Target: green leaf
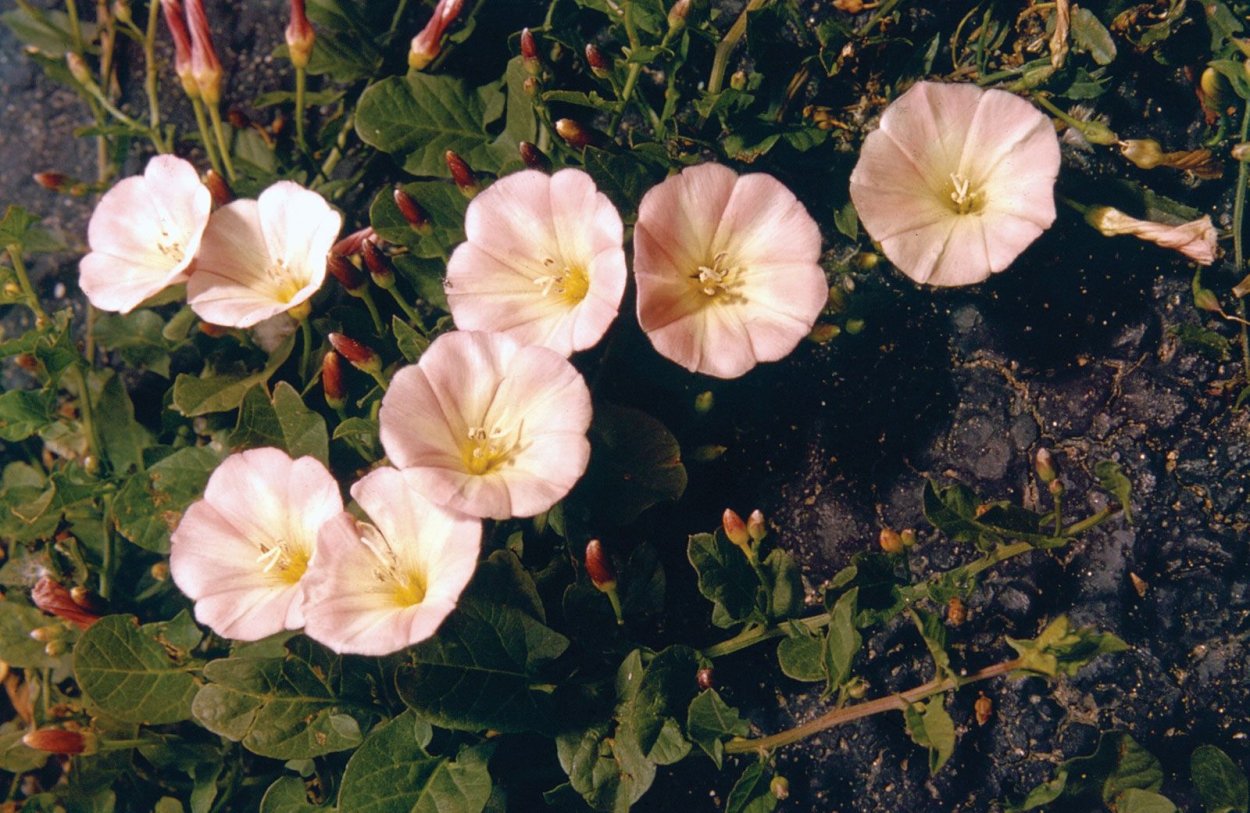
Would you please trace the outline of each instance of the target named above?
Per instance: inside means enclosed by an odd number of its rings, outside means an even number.
[[[44,229],[39,226],[39,218],[20,206],[9,205],[0,221],[0,250],[14,245],[19,246],[24,254],[44,253],[60,250],[64,247]],[[11,19],[6,16],[6,23]]]
[[[445,282],[446,262],[440,258],[431,259],[401,254],[392,258],[394,265],[401,278],[414,289],[418,298],[433,307],[445,312],[449,311]]]
[[[416,362],[429,346],[430,341],[396,315],[392,320],[392,331],[397,347],[406,360],[411,363]]]
[[[255,754],[281,759],[309,758],[356,747],[361,742],[360,719],[369,715],[339,696],[335,684],[340,665],[336,657],[327,664],[313,661],[307,651],[293,651],[281,658],[250,658],[234,657],[212,661],[205,665],[203,673],[207,683],[195,694],[192,709],[195,719],[205,728],[231,741],[240,742]]]
[[[592,178],[599,190],[604,193],[619,210],[626,213],[635,211],[644,193],[663,178],[664,167],[643,159],[638,153],[614,153],[594,147],[586,147],[582,156],[585,170]]]
[[[953,753],[955,744],[955,731],[953,721],[945,708],[945,696],[940,694],[933,697],[926,703],[916,703],[908,706],[904,713],[908,732],[915,743],[929,750],[929,766],[931,774],[936,774],[944,765]]]
[[[30,731],[21,720],[13,719],[0,725],[0,771],[5,771],[17,775],[42,768],[51,756],[51,754],[30,748],[23,743],[23,737]]]
[[[169,536],[180,520],[184,509],[201,495],[209,477],[219,462],[217,455],[206,447],[188,447],[172,453],[148,469],[132,475],[119,490],[113,506],[117,530],[130,541],[147,550],[158,553],[167,553],[169,549]]]
[[[762,762],[753,762],[746,769],[730,791],[725,804],[725,813],[771,813],[776,807],[778,801],[770,789],[771,778]]]
[[[382,456],[379,435],[379,426],[377,421],[364,418],[352,417],[344,420],[335,427],[333,439],[344,441],[359,451],[362,457],[369,461],[376,460]]]
[[[1121,793],[1114,799],[1113,808],[1117,813],[1177,813],[1177,808],[1174,803],[1160,794],[1150,791],[1132,788]]]
[[[1049,677],[1061,675],[1072,676],[1099,655],[1127,650],[1129,646],[1119,638],[1109,633],[1098,633],[1091,627],[1072,629],[1066,616],[1058,616],[1033,640],[1018,640],[1007,637],[1007,642],[1016,650],[1020,660],[1019,670]]]
[[[29,635],[32,630],[56,623],[55,619],[44,614],[39,610],[14,598],[9,598],[0,602],[0,648],[5,662],[16,668],[44,668],[56,666],[61,660],[46,654],[44,643],[33,640]]]
[[[744,553],[736,547],[719,530],[712,534],[697,534],[690,537],[688,544],[688,558],[698,575],[698,587],[703,596],[714,603],[713,621],[717,626],[726,627],[751,619],[763,621],[756,602],[759,586],[758,580]]]
[[[458,79],[443,75],[436,76],[411,71],[406,77],[388,77],[368,87],[361,96],[356,110],[356,131],[364,142],[399,159],[405,171],[416,176],[448,177],[448,171],[444,159],[445,151],[454,150],[476,171],[494,171],[500,166],[495,151],[491,149],[492,138],[485,130],[485,115],[489,106],[501,105],[502,93],[497,84],[474,89]]]
[[[1094,469],[1094,473],[1099,482],[1099,486],[1116,498],[1123,510],[1126,521],[1132,525],[1131,501],[1132,487],[1131,481],[1124,475],[1119,463],[1107,460],[1096,463]]]
[[[53,411],[55,400],[49,392],[40,390],[12,390],[0,394],[0,440],[14,442],[24,440],[36,434],[45,426],[54,420]]]
[[[152,310],[140,309],[127,314],[99,313],[93,329],[93,336],[101,347],[118,353],[125,362],[132,367],[149,370],[165,378],[169,377],[171,342],[164,337],[165,321]]]
[[[313,813],[324,808],[308,801],[308,790],[304,781],[298,777],[284,775],[272,783],[266,791],[261,801],[259,813]]]
[[[266,383],[273,374],[288,358],[294,346],[296,334],[292,333],[271,356],[263,369],[247,374],[206,375],[197,377],[186,374],[177,375],[173,389],[173,407],[187,418],[215,412],[229,411],[238,407],[249,390],[257,385]]]
[[[800,625],[791,625],[794,629],[791,636],[782,640],[777,647],[777,655],[780,668],[785,675],[795,680],[810,682],[827,680],[828,672],[825,665],[825,642],[823,637],[813,635]]]
[[[828,690],[832,691],[847,682],[851,676],[854,659],[862,645],[862,637],[855,625],[859,592],[859,588],[852,588],[839,597],[830,613],[830,620],[824,639],[823,653],[828,681]]]
[[[401,699],[428,721],[444,727],[462,730],[492,729],[503,732],[548,731],[552,725],[550,688],[540,679],[540,669],[567,649],[568,640],[523,612],[509,607],[473,598],[463,600],[434,636],[409,650],[408,662],[400,667],[397,682]]]
[[[424,209],[430,219],[430,234],[423,236],[417,233],[404,218],[394,201],[394,190],[388,187],[381,190],[374,199],[369,212],[371,225],[380,237],[388,242],[406,246],[416,257],[440,260],[465,239],[463,224],[468,201],[453,183],[441,180],[405,184],[401,187]]]
[[[1072,10],[1070,21],[1070,32],[1076,50],[1089,53],[1098,65],[1107,65],[1114,61],[1117,52],[1114,41],[1110,33],[1093,12],[1083,7],[1079,7]]]
[[[373,730],[346,765],[339,794],[339,812],[347,813],[481,813],[491,793],[492,784],[487,765],[487,756],[492,746],[463,747],[455,759],[430,756],[418,743],[415,730],[418,720],[410,710]]]
[[[74,649],[74,667],[75,677],[84,694],[105,713],[120,721],[155,725],[180,721],[191,717],[192,698],[196,695],[197,685],[189,667],[172,659],[164,646],[149,632],[139,628],[134,616],[112,614],[101,619],[84,632]]]
[[[684,492],[687,484],[687,474],[681,459],[681,449],[675,438],[661,422],[639,410],[606,403],[597,405],[589,434],[594,462],[570,500],[585,505],[599,521],[620,525],[629,524],[648,508],[659,502],[678,499]]]
[[[557,753],[561,766],[568,775],[572,788],[583,797],[588,805],[597,811],[625,811],[644,794],[654,781],[656,770],[655,764],[644,757],[632,737],[611,737],[609,723],[603,723],[584,730],[562,732],[556,739]]]
[[[1192,780],[1207,813],[1246,813],[1250,806],[1250,785],[1246,776],[1226,753],[1214,745],[1203,745],[1196,749],[1191,756],[1190,765]]]
[[[771,618],[777,620],[793,618],[801,614],[804,604],[804,592],[799,565],[790,553],[781,549],[774,549],[767,556],[762,564],[764,572],[771,577],[772,585],[771,593],[772,605],[769,611]]]
[[[650,759],[657,759],[653,753],[667,720],[674,719],[688,707],[697,689],[696,676],[699,666],[698,653],[689,647],[678,645],[661,650],[648,664],[634,695],[617,708],[617,717],[623,730],[635,738],[643,754]]]
[[[938,678],[954,677],[946,647],[946,627],[940,615],[920,608],[913,608],[913,613],[917,628],[934,662]]]
[[[268,396],[263,385],[257,385],[248,391],[239,407],[238,421],[228,443],[234,448],[278,447],[285,450],[294,458],[310,456],[327,465],[329,440],[325,422],[321,415],[307,408],[297,391],[285,381],[280,381],[274,388],[272,401]]]
[[[109,461],[116,473],[123,473],[144,468],[143,451],[153,444],[153,437],[142,425],[135,420],[133,403],[123,383],[121,376],[112,371],[97,372],[93,370],[91,377],[94,382],[101,374],[105,377],[103,386],[99,390],[96,407],[98,413],[108,419],[97,422],[97,430]]]
[[[1021,803],[1007,807],[1011,812],[1032,810],[1059,801],[1070,803],[1063,809],[1070,809],[1077,803],[1112,805],[1126,790],[1158,791],[1162,784],[1163,774],[1159,761],[1142,747],[1129,735],[1120,731],[1103,735],[1094,754],[1067,760],[1059,765],[1054,778],[1034,788]]]
[[[715,689],[707,689],[696,696],[689,706],[686,725],[686,729],[692,741],[702,749],[713,761],[719,770],[722,766],[724,750],[723,741],[728,738],[746,736],[750,730],[748,722],[739,715],[738,710],[725,703]]]

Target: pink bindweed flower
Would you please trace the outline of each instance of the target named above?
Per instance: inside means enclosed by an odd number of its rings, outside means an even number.
[[[523,344],[542,345],[566,356],[597,344],[617,314],[627,281],[622,222],[615,208],[584,171],[566,168],[550,176],[531,169],[498,180],[469,203],[465,222],[467,241],[456,248],[447,266],[447,297],[456,324],[459,329],[503,332]]]
[[[300,307],[321,287],[327,272],[327,258],[341,228],[342,218],[320,195],[291,181],[281,181],[264,190],[258,200],[238,200],[216,211],[209,220],[196,262],[196,271],[188,285],[188,301],[195,313],[207,322],[228,327],[250,327],[282,312],[295,310],[298,318]]]
[[[474,516],[500,519],[532,516],[548,509],[565,496],[587,468],[590,448],[586,435],[592,415],[590,393],[580,374],[564,357],[547,348],[521,345],[503,334],[457,331],[438,336],[416,364],[401,369],[394,377],[380,407],[380,438],[387,455],[421,494],[437,504]]]
[[[88,241],[92,251],[80,262],[80,286],[94,306],[103,310],[126,313],[165,288],[184,280],[199,247],[211,209],[211,194],[190,162],[172,156],[162,155],[150,159],[143,175],[123,179],[105,194],[96,206],[88,226]]]
[[[201,98],[209,105],[216,105],[220,99],[220,92],[223,70],[213,44],[211,30],[202,0],[187,0],[186,15],[191,41],[191,70]]]
[[[336,652],[376,656],[392,653],[431,637],[452,610],[476,568],[481,542],[481,521],[435,506],[413,490],[399,470],[383,468],[371,472],[353,486],[350,493],[368,517],[367,523],[344,511],[329,521],[319,535],[316,562],[306,575],[306,634]]]
[[[1210,217],[1206,215],[1196,220],[1180,224],[1168,224],[1134,218],[1116,209],[1109,207],[1096,207],[1086,214],[1087,221],[1105,236],[1131,235],[1169,249],[1174,249],[1200,265],[1209,265],[1215,262],[1218,237]]]
[[[195,618],[221,635],[238,640],[256,640],[286,629],[298,629],[304,625],[302,577],[315,559],[317,536],[323,525],[344,510],[336,481],[321,463],[309,456],[293,460],[284,452],[273,448],[259,448],[231,455],[211,474],[203,498],[189,506],[171,537],[170,572],[177,586],[195,602]]]
[[[722,378],[737,378],[760,362],[782,359],[809,332],[828,298],[828,287],[820,265],[821,237],[818,227],[795,196],[777,180],[765,174],[738,175],[722,165],[706,164],[686,169],[648,191],[641,202],[634,238],[638,320],[658,352],[689,370]]]
[[[414,70],[424,70],[441,52],[441,40],[447,29],[462,11],[464,0],[439,0],[430,19],[422,31],[413,38],[408,58],[409,67]]]
[[[850,195],[864,227],[896,267],[914,281],[939,286],[957,286],[981,282],[1004,269],[1055,220],[1053,188],[1061,161],[1058,142],[1051,120],[1023,99],[1001,90],[984,90],[974,85],[919,82],[897,99],[883,113],[879,129],[868,135],[850,180]]]

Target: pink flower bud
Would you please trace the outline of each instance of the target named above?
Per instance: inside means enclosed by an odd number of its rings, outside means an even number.
[[[186,94],[192,98],[199,98],[200,92],[192,71],[192,44],[181,0],[160,0],[165,21],[173,40],[175,53],[175,69]]]
[[[571,119],[564,118],[555,121],[555,128],[558,135],[575,150],[582,150],[601,141],[594,132]]]
[[[83,630],[90,628],[100,618],[98,614],[91,612],[74,600],[71,591],[58,582],[48,577],[42,577],[32,590],[32,600],[39,609],[71,623]]]
[[[61,172],[53,171],[38,172],[32,176],[35,182],[42,187],[51,191],[61,191],[69,182],[68,176]]]
[[[394,201],[401,214],[415,232],[423,236],[427,236],[433,231],[429,213],[417,202],[415,198],[401,187],[396,186],[393,195]]]
[[[732,543],[745,551],[750,551],[750,537],[746,526],[741,517],[733,509],[728,508],[723,512],[722,525],[725,535]]]
[[[600,540],[593,539],[586,545],[585,558],[586,570],[594,586],[601,591],[606,592],[616,588],[617,580],[615,571],[608,556],[604,550]]]
[[[348,258],[336,253],[331,253],[327,258],[327,271],[350,293],[357,294],[366,286],[367,282],[362,272]]]
[[[465,160],[454,151],[448,150],[445,154],[445,161],[452,177],[457,186],[465,197],[471,199],[479,193],[482,188],[480,183]]]
[[[212,34],[202,0],[187,0],[186,15],[191,41],[191,72],[201,96],[208,105],[215,105],[219,104],[221,92],[222,67],[212,41]]]
[[[351,338],[339,333],[329,333],[328,338],[333,348],[356,368],[372,375],[381,371],[381,360],[377,353],[365,345]]]
[[[331,248],[331,253],[343,257],[349,257],[360,253],[363,243],[376,237],[376,233],[370,225],[351,233],[340,240]]]
[[[209,189],[214,207],[219,208],[232,202],[235,198],[234,194],[227,181],[213,169],[209,169],[204,178],[204,184]]]
[[[382,288],[387,289],[393,288],[395,284],[395,274],[390,261],[374,240],[367,240],[362,243],[362,253],[365,264],[375,284]]]
[[[551,164],[549,159],[532,143],[525,141],[521,141],[518,145],[519,152],[522,160],[528,168],[546,172],[551,169]]]
[[[68,755],[74,755],[86,753],[90,744],[88,736],[81,732],[55,728],[44,728],[27,733],[22,740],[23,744],[30,748],[37,750],[55,754]]]
[[[289,52],[290,60],[295,67],[301,69],[307,66],[315,40],[315,33],[306,15],[304,0],[290,0],[290,16],[288,25],[285,30],[285,37]]]
[[[611,66],[610,62],[594,44],[588,43],[585,48],[585,55],[586,61],[592,72],[597,78],[606,78],[609,74]]]
[[[408,58],[409,67],[414,70],[422,70],[439,55],[441,48],[441,40],[446,30],[459,15],[464,4],[464,0],[439,0],[431,18],[422,31],[413,38]]]
[[[541,73],[542,67],[535,38],[529,28],[523,28],[520,37],[520,47],[524,68],[531,77],[537,76]]]
[[[767,534],[766,526],[764,516],[760,510],[757,509],[752,511],[747,520],[746,526],[749,535],[753,541],[758,542],[762,540]]]
[[[321,380],[326,402],[333,409],[340,409],[345,405],[346,391],[343,381],[343,372],[339,354],[333,350],[326,353],[323,359],[321,371]]]

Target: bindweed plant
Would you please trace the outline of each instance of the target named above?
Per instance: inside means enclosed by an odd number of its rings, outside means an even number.
[[[947,697],[977,682],[1028,675],[1061,681],[1125,642],[1056,613],[1035,634],[961,660],[946,645],[985,573],[1011,558],[1053,556],[1105,522],[1132,522],[1131,483],[1114,460],[1093,465],[1102,507],[1074,517],[1051,454],[1038,452],[1035,476],[1050,509],[982,498],[963,485],[932,480],[915,499],[934,533],[886,530],[814,591],[784,529],[725,510],[720,529],[688,537],[686,564],[668,553],[683,526],[666,511],[725,449],[676,424],[674,407],[627,394],[624,373],[696,388],[695,414],[715,410],[713,387],[881,317],[854,297],[855,282],[886,258],[920,284],[967,285],[1001,272],[1056,219],[1054,180],[1063,169],[1052,115],[1088,143],[1119,146],[1130,161],[1215,177],[1209,160],[1118,140],[1105,124],[1058,108],[1054,99],[1098,99],[1116,48],[1099,17],[1061,1],[1002,22],[995,5],[920,49],[895,32],[908,2],[838,3],[811,22],[792,0],[738,4],[649,0],[292,2],[284,34],[291,84],[246,102],[213,43],[223,35],[202,0],[99,4],[89,22],[72,1],[52,12],[23,1],[2,17],[48,74],[83,96],[99,151],[95,180],[42,172],[40,183],[71,196],[98,195],[78,269],[86,310],[50,307],[27,267],[31,257],[65,250],[25,207],[8,206],[0,223],[0,305],[28,320],[0,343],[8,386],[0,397],[3,674],[12,712],[0,726],[0,769],[9,780],[7,802],[24,810],[354,811],[629,810],[658,777],[704,760],[727,772],[725,810],[770,811],[789,791],[774,767],[778,749],[863,717],[893,714],[938,773],[959,745]],[[1145,218],[1060,195],[1102,233],[1135,235],[1207,266],[1217,258],[1213,224],[1136,185]],[[825,709],[788,730],[762,731],[725,688],[764,647],[775,676],[818,686]],[[907,690],[884,693],[870,680],[868,636],[903,624],[932,662]],[[1242,25],[1216,1],[1204,8],[1222,65]],[[172,41],[179,110],[162,110],[161,38]],[[853,75],[861,110],[819,104],[821,87]],[[1116,18],[1143,48],[1180,23]],[[1194,276],[1195,303],[1244,334],[1244,309],[1227,314]],[[911,57],[886,81],[857,62],[906,49]],[[959,551],[962,565],[932,570],[913,554],[932,545]],[[1054,782],[1030,795],[1023,810],[1078,792]],[[872,144],[869,112],[895,99]],[[1009,36],[1021,43],[1010,60],[995,55]],[[1240,269],[1240,214],[1232,227]],[[1208,753],[1203,771],[1228,767]]]

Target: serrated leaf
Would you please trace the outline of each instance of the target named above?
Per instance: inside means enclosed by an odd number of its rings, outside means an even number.
[[[1246,813],[1250,805],[1250,786],[1247,777],[1224,751],[1213,745],[1202,745],[1191,754],[1190,766],[1192,782],[1200,797],[1207,813]]]
[[[347,763],[339,793],[339,813],[480,813],[490,796],[492,785],[486,759],[492,746],[464,747],[454,759],[430,756],[418,743],[415,733],[416,717],[410,710],[373,730]]]
[[[145,470],[132,475],[119,490],[113,505],[116,527],[121,534],[138,546],[157,553],[167,553],[169,549],[169,536],[180,520],[184,509],[194,500],[200,497],[209,477],[220,461],[218,456],[206,447],[190,447],[176,451]]]
[[[361,96],[356,109],[356,131],[364,142],[399,159],[405,171],[416,176],[448,177],[444,156],[447,150],[456,151],[474,170],[495,171],[499,164],[495,151],[491,149],[492,137],[485,132],[485,116],[488,106],[501,105],[502,93],[497,84],[475,89],[458,79],[448,76],[411,72],[405,77],[388,77],[368,87]]]
[[[433,724],[460,730],[492,729],[503,732],[548,731],[552,725],[550,689],[540,679],[541,668],[566,650],[569,640],[522,612],[512,608],[472,598],[462,601],[435,636],[409,649],[406,663],[400,667],[397,682],[401,699]]]
[[[240,742],[253,753],[278,759],[310,758],[355,747],[362,740],[357,715],[367,718],[368,714],[338,696],[324,665],[307,660],[304,655],[292,652],[281,658],[246,658],[234,657],[212,661],[205,665],[203,673],[207,683],[195,694],[192,709],[195,719],[208,730],[234,742]]]
[[[73,656],[75,677],[84,694],[107,715],[120,721],[155,725],[181,721],[190,717],[192,700],[198,688],[189,666],[174,661],[167,650],[149,632],[139,629],[134,616],[114,615],[102,618],[85,631],[75,647]]]
[[[714,603],[713,623],[725,627],[753,618],[763,619],[757,608],[758,580],[743,552],[736,548],[719,530],[713,534],[697,534],[690,537],[688,544],[688,558],[698,575],[698,588],[703,596]]]
[[[719,770],[722,766],[725,738],[746,736],[750,730],[748,722],[741,717],[738,710],[725,703],[715,689],[707,689],[696,696],[689,706],[686,724],[686,729],[692,741],[702,749],[713,761]]]
[[[904,710],[908,733],[916,744],[929,749],[929,762],[930,774],[936,774],[945,764],[953,753],[956,738],[953,720],[945,708],[945,695],[939,694],[929,699],[927,703],[918,703],[910,705]]]

